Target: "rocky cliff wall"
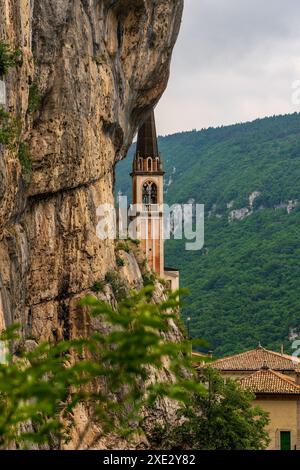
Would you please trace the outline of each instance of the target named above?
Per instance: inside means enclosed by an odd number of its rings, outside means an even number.
[[[101,203],[113,203],[114,167],[119,159],[125,156],[137,128],[150,108],[157,103],[167,84],[171,54],[179,30],[183,1],[177,0],[0,0],[0,39],[22,49],[22,62],[5,77],[7,109],[20,121],[19,141],[28,144],[31,160],[25,163],[17,149],[0,148],[0,326],[20,321],[26,335],[47,338],[67,338],[76,333],[76,326],[83,321],[76,310],[77,299],[109,271],[115,268],[114,241],[100,241],[96,235],[96,209]]]

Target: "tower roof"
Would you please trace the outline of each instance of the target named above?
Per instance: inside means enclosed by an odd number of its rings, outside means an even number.
[[[154,158],[159,157],[157,139],[154,111],[153,108],[144,123],[140,128],[138,132],[137,145],[136,150],[136,154],[143,158],[151,157]]]

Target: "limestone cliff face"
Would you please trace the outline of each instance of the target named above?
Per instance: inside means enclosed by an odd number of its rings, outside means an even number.
[[[7,107],[21,122],[21,140],[29,143],[32,171],[25,175],[15,150],[0,148],[0,327],[20,320],[26,334],[46,338],[67,338],[76,333],[76,324],[80,323],[76,311],[76,300],[110,270],[115,269],[114,241],[100,241],[96,235],[96,209],[100,204],[113,202],[114,167],[117,160],[125,156],[137,127],[151,106],[156,104],[167,84],[171,54],[179,29],[183,1],[177,0],[0,0],[0,39],[22,48],[22,63],[5,77]],[[29,93],[38,106],[28,107]]]

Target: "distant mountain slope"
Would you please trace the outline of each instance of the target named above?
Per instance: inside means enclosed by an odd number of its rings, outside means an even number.
[[[159,139],[159,148],[165,163],[166,177],[166,201],[171,203],[187,201],[192,198],[206,206],[205,247],[201,252],[186,252],[182,241],[167,242],[167,263],[181,268],[181,284],[190,288],[191,294],[182,315],[192,317],[191,328],[193,335],[203,337],[210,341],[212,349],[219,355],[241,351],[254,346],[260,341],[264,346],[278,350],[282,344],[291,351],[290,337],[295,337],[300,331],[300,114],[264,118],[250,123],[211,129],[181,133]],[[130,194],[130,173],[131,158],[118,164],[116,189]]]

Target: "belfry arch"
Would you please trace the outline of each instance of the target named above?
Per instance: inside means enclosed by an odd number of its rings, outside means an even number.
[[[148,181],[144,182],[142,190],[143,204],[150,205],[157,204],[158,202],[158,189],[156,184],[152,181]]]

